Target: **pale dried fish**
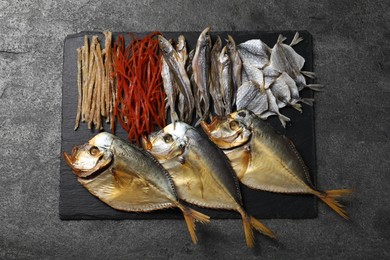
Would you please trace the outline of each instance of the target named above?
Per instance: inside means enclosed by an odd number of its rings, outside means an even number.
[[[212,100],[213,98],[213,103],[215,114],[220,116],[224,115],[224,105],[222,96],[222,92],[219,79],[219,56],[221,52],[222,48],[222,42],[220,37],[218,36],[211,50],[211,54],[210,60],[211,58],[210,73],[210,85],[209,89]]]
[[[232,77],[234,93],[236,92],[239,86],[241,86],[242,82],[241,76],[242,66],[242,62],[238,52],[236,44],[232,36],[228,35],[227,44],[227,52],[230,58],[232,65]]]
[[[179,120],[175,107],[176,100],[178,95],[177,90],[173,85],[173,77],[170,70],[168,65],[165,60],[163,56],[161,59],[162,65],[161,75],[162,77],[164,90],[167,96],[167,98],[166,109],[170,111],[170,122],[174,122]]]
[[[203,30],[198,39],[196,44],[195,53],[192,62],[192,66],[195,84],[195,85],[199,91],[199,101],[195,104],[199,106],[197,110],[201,112],[201,116],[200,120],[205,120],[208,116],[210,112],[209,89],[210,55],[211,48],[210,27]]]
[[[264,113],[268,110],[268,98],[265,92],[260,91],[258,84],[252,81],[245,81],[240,87],[237,92],[237,103],[236,101],[237,110],[243,109],[247,109],[252,111],[257,114],[260,115]]]
[[[233,108],[233,103],[235,94],[233,86],[232,77],[232,72],[231,61],[227,53],[227,48],[225,45],[221,51],[221,52],[218,59],[219,75],[219,81],[222,92],[222,96],[224,104],[225,114],[230,114]]]
[[[238,45],[237,44],[237,49],[242,62],[250,63],[254,66],[260,69],[264,68],[269,62],[270,57],[271,53],[271,49],[263,42],[259,39],[252,39]]]

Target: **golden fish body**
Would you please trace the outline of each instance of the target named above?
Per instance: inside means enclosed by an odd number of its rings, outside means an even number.
[[[284,193],[311,194],[315,195],[321,199],[343,217],[348,218],[341,206],[334,198],[350,193],[351,190],[318,191],[311,182],[308,169],[292,142],[287,137],[280,135],[267,123],[248,110],[241,110],[231,114],[227,117],[221,118],[215,118],[211,124],[202,123],[203,128],[211,140],[221,148],[229,158],[234,169],[240,181],[250,188],[273,192]]]
[[[64,158],[73,171],[78,177],[78,181],[91,193],[110,206],[115,209],[132,212],[147,212],[160,209],[176,207],[181,209],[185,218],[190,234],[195,244],[197,241],[194,228],[194,221],[207,222],[209,218],[205,215],[195,211],[183,205],[178,198],[175,187],[171,178],[165,169],[148,153],[126,142],[111,134],[103,132],[95,136],[85,144],[74,147],[71,155],[64,153]]]
[[[167,126],[162,130],[149,136],[144,145],[152,155],[160,161],[173,178],[178,194],[181,199],[197,206],[218,209],[232,210],[241,214],[243,220],[245,233],[248,246],[253,247],[253,235],[252,228],[257,229],[269,236],[273,237],[272,232],[257,220],[250,216],[244,211],[241,200],[241,195],[237,179],[233,170],[222,151],[207,139],[200,134],[196,129],[182,122],[177,122]]]

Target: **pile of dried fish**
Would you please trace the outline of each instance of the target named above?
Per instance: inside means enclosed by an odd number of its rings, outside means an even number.
[[[103,129],[102,117],[106,118],[106,122],[110,124],[111,131],[114,131],[114,115],[115,93],[115,84],[112,75],[112,64],[113,60],[111,43],[112,39],[112,32],[104,32],[105,38],[105,48],[102,50],[97,36],[93,35],[90,46],[88,36],[84,36],[84,46],[78,49],[78,75],[77,79],[78,87],[78,103],[76,121],[74,129],[76,130],[79,126],[80,120],[83,122],[88,122],[88,128],[90,129],[94,126],[96,129],[101,130]]]
[[[302,112],[300,101],[311,106],[314,100],[310,98],[300,98],[299,91],[306,87],[310,88],[314,90],[319,90],[323,86],[316,84],[307,84],[304,75],[311,78],[314,77],[314,72],[302,71],[305,61],[303,57],[296,53],[292,47],[303,40],[297,32],[289,45],[283,42],[287,39],[280,34],[276,43],[272,49],[259,39],[250,40],[238,45],[238,52],[243,63],[242,77],[243,85],[237,90],[237,110],[246,108],[252,111],[263,119],[267,119],[271,115],[277,115],[279,119],[284,127],[290,119],[280,113],[279,109],[289,105],[301,112]]]
[[[302,70],[305,61],[303,57],[296,53],[292,47],[303,40],[297,32],[290,45],[286,45],[284,36],[280,35],[277,42],[272,49],[259,39],[253,39],[237,45],[232,37],[228,36],[227,43],[224,47],[219,36],[213,45],[211,41],[210,27],[207,27],[200,35],[197,41],[196,48],[187,54],[185,38],[181,35],[176,46],[172,45],[173,41],[169,41],[160,36],[160,48],[163,52],[164,57],[162,62],[165,69],[162,72],[171,122],[180,121],[191,123],[193,119],[193,112],[194,106],[199,119],[196,124],[211,117],[210,112],[212,105],[215,115],[222,116],[227,115],[236,109],[246,108],[251,110],[263,119],[267,119],[270,115],[277,115],[284,127],[290,119],[279,112],[280,107],[290,106],[302,112],[300,101],[311,106],[314,100],[310,98],[301,98],[299,91],[306,87],[316,90],[322,89],[320,84],[306,84],[305,76],[312,78],[314,73]]]
[[[242,218],[246,242],[249,247],[254,247],[253,228],[274,239],[273,233],[264,225],[245,211],[238,181],[252,189],[278,193],[315,195],[344,218],[348,219],[347,213],[336,199],[349,194],[352,190],[346,189],[320,191],[312,184],[307,167],[292,142],[284,136],[280,135],[263,120],[276,114],[284,127],[291,120],[278,111],[288,105],[302,112],[301,102],[312,106],[313,99],[300,97],[300,91],[305,88],[319,90],[323,86],[315,84],[307,84],[305,77],[314,78],[314,72],[302,71],[305,61],[292,47],[303,40],[297,32],[289,45],[284,43],[286,39],[281,34],[272,49],[259,39],[250,40],[237,45],[230,35],[224,47],[219,36],[212,45],[209,26],[199,36],[195,49],[188,53],[184,36],[180,35],[176,43],[158,34],[158,45],[161,52],[161,68],[157,44],[153,37],[153,44],[145,43],[142,48],[128,48],[127,53],[132,57],[115,66],[116,72],[113,76],[113,55],[124,55],[124,49],[111,48],[111,33],[105,33],[105,48],[101,50],[97,37],[93,36],[90,46],[86,35],[84,47],[78,49],[78,108],[75,129],[79,126],[80,120],[87,121],[90,128],[102,129],[102,117],[106,117],[113,131],[116,91],[122,101],[119,107],[129,113],[124,119],[125,123],[135,119],[133,114],[143,121],[141,126],[135,125],[140,129],[148,124],[149,117],[140,116],[140,102],[150,109],[147,97],[158,103],[157,110],[164,110],[164,96],[160,89],[160,73],[167,96],[166,105],[172,123],[159,131],[144,136],[142,149],[129,144],[115,136],[104,132],[97,135],[85,144],[74,147],[71,154],[64,153],[65,160],[84,187],[92,194],[114,209],[135,212],[146,212],[168,208],[179,208],[182,212],[192,239],[196,244],[195,220],[207,224],[209,217],[184,205],[183,201],[204,208],[231,210],[239,213]],[[208,138],[203,135],[190,125],[196,116]],[[153,66],[148,63],[143,67],[138,63],[128,62],[148,60],[145,53],[153,55]],[[152,88],[145,87],[141,83],[135,92],[136,84],[146,80]],[[122,78],[117,76],[132,66],[131,73],[122,73]],[[119,37],[120,46],[124,47],[124,38]],[[127,94],[133,95],[137,101],[127,98]],[[144,47],[150,47],[152,51],[146,51]],[[211,118],[211,124],[206,123]],[[130,76],[137,79],[132,81]]]

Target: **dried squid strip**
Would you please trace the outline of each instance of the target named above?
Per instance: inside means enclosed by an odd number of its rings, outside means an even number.
[[[82,49],[80,48],[77,49],[78,55],[78,59],[77,63],[78,71],[77,81],[78,89],[78,104],[77,109],[76,120],[74,129],[76,130],[79,126],[81,116],[81,112],[82,108],[81,109],[82,103]]]
[[[103,118],[105,117],[107,123],[110,123],[110,128],[113,133],[114,131],[114,117],[115,119],[114,110],[116,83],[113,77],[113,58],[111,45],[112,43],[112,32],[104,32],[105,38],[105,44],[104,49],[102,49],[97,36],[92,36],[90,45],[88,35],[84,36],[84,45],[78,49],[78,77],[77,81],[78,87],[78,109],[76,117],[75,131],[79,126],[80,119],[81,120],[88,123],[88,128],[91,129],[94,127],[99,130],[103,130]]]

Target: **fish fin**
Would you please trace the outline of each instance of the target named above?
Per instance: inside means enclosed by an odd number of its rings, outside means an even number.
[[[300,100],[301,102],[310,106],[313,106],[314,100],[313,98],[301,98]]]
[[[297,104],[293,104],[292,107],[301,113],[303,112],[301,104],[295,103]]]
[[[187,207],[181,205],[181,206],[178,207],[182,210],[185,221],[192,240],[195,245],[197,242],[197,238],[195,230],[196,230],[195,221],[198,221],[202,223],[209,223],[210,221],[209,222],[210,217],[204,214]]]
[[[301,71],[301,75],[302,74],[307,77],[311,78],[315,78],[316,76],[314,72],[306,71]]]
[[[290,46],[292,46],[296,45],[302,41],[303,41],[303,38],[299,36],[299,34],[300,33],[296,32],[293,39],[292,40],[290,44]]]
[[[326,204],[330,207],[341,216],[345,219],[349,221],[349,218],[346,211],[343,209],[343,205],[340,204],[336,199],[336,198],[349,195],[354,191],[350,189],[340,189],[338,190],[328,190],[323,192],[318,195],[317,196]]]
[[[258,231],[264,234],[265,235],[269,236],[271,238],[276,239],[276,237],[272,231],[266,226],[263,224],[257,219],[252,216],[250,216],[250,222],[253,227],[254,228]]]

